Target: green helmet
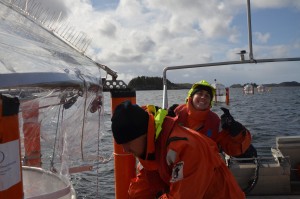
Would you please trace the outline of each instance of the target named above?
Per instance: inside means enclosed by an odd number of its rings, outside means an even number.
[[[197,92],[198,90],[199,92],[200,88],[208,91],[211,95],[211,102],[214,96],[215,96],[216,92],[215,88],[209,84],[206,80],[202,80],[200,81],[195,83],[188,92],[188,94],[187,99]],[[212,106],[212,103],[211,104]]]

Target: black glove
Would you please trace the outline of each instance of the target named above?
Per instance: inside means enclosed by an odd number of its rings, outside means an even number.
[[[223,107],[221,107],[221,110],[225,113],[221,115],[221,127],[226,130],[228,130],[231,135],[231,136],[235,137],[236,136],[241,132],[243,131],[245,134],[245,127],[243,125],[236,121],[234,119],[230,113],[229,110]]]
[[[172,106],[168,108],[168,112],[167,116],[173,117],[177,116],[176,115],[174,111],[178,106],[178,104],[173,104]]]
[[[251,144],[250,145],[246,151],[242,154],[238,156],[235,157],[237,158],[256,158],[257,156],[257,151],[255,147]]]

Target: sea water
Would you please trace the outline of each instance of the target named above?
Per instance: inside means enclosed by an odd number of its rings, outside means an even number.
[[[275,136],[285,136],[300,135],[300,87],[273,87],[270,92],[260,93],[256,93],[252,95],[244,95],[241,88],[230,88],[230,101],[229,105],[222,103],[215,103],[212,110],[221,116],[222,112],[221,107],[228,108],[235,119],[246,126],[251,132],[253,140],[254,147],[275,147],[276,143]],[[105,160],[95,166],[99,167],[96,171],[88,172],[72,175],[72,181],[76,190],[78,199],[92,199],[96,198],[107,199],[114,199],[114,173],[113,150],[113,142],[112,133],[110,127],[111,109],[110,100],[110,93],[104,93],[104,124],[105,128],[101,141],[101,151]],[[153,91],[136,91],[136,100],[139,105],[153,104],[162,107],[163,95],[163,90],[157,90]],[[170,90],[168,93],[168,102],[169,106],[175,103],[184,103],[188,90]]]

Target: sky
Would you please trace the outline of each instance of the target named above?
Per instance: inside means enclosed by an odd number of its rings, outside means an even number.
[[[85,32],[92,41],[85,53],[94,60],[107,66],[118,73],[118,79],[128,82],[138,76],[149,76],[162,77],[164,68],[172,66],[199,64],[240,60],[239,51],[246,50],[245,58],[249,60],[249,54],[247,22],[247,0],[212,0],[208,1],[202,0],[52,0],[49,6],[62,11],[63,19],[76,28],[76,31]],[[252,38],[254,59],[265,59],[295,57],[300,57],[300,1],[290,0],[251,0],[251,6]],[[167,71],[167,79],[174,83],[193,83],[204,79],[212,83],[215,79],[226,86],[234,84],[257,83],[257,84],[278,83],[289,81],[295,81],[300,82],[300,61],[296,62],[289,62],[219,66]],[[107,76],[104,71],[102,77]]]

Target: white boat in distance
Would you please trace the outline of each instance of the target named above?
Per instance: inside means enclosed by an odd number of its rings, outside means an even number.
[[[263,85],[258,85],[257,88],[257,92],[260,93],[270,92],[271,89],[262,84]]]
[[[214,83],[211,84],[212,87],[215,88],[216,91],[215,96],[213,100],[216,103],[220,102],[228,104],[229,102],[229,88],[227,88],[222,84],[218,82],[217,81],[215,78]]]
[[[246,84],[243,88],[243,93],[247,95],[248,94],[254,94],[254,86],[251,84]]]

